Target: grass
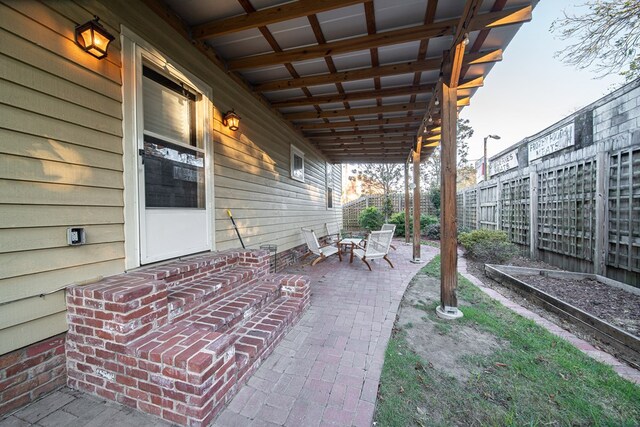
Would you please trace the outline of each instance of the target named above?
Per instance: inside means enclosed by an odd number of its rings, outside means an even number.
[[[459,328],[469,326],[494,335],[505,345],[488,356],[467,357],[460,361],[472,374],[468,381],[461,382],[443,372],[430,368],[428,360],[423,360],[409,348],[403,330],[396,330],[387,348],[375,418],[378,426],[447,426],[451,425],[508,426],[584,426],[640,426],[640,388],[618,376],[611,368],[588,357],[572,346],[534,323],[514,313],[488,297],[464,278],[459,277],[458,297],[466,303],[462,307],[464,317],[455,322],[439,320],[431,316],[432,304],[421,301],[415,306],[426,311],[429,319],[436,321],[436,331],[454,336]],[[423,274],[439,277],[440,259],[436,258],[422,269]]]
[[[421,244],[437,248],[440,248],[440,242],[435,240],[421,240]]]

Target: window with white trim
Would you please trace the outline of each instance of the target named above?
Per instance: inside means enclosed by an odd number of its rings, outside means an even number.
[[[293,145],[291,145],[291,157],[290,161],[291,165],[291,178],[300,182],[304,182],[304,152],[299,149]]]

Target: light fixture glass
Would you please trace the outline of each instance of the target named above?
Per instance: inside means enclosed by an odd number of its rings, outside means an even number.
[[[235,131],[237,131],[239,128],[240,117],[236,114],[234,110],[233,109],[225,113],[225,114],[223,118],[223,125],[227,126],[230,130]]]
[[[76,43],[85,51],[97,58],[102,59],[106,57],[109,44],[114,40],[114,36],[109,33],[99,22],[99,18],[95,15],[94,19],[76,27],[75,32]]]
[[[469,44],[469,37],[468,33],[465,33],[462,42],[465,46]]]

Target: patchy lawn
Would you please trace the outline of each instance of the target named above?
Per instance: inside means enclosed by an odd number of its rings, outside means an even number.
[[[393,336],[388,346],[381,381],[375,418],[377,426],[451,426],[574,426],[640,426],[640,388],[618,376],[611,368],[588,357],[571,345],[530,321],[519,316],[488,297],[464,278],[460,277],[458,293],[464,317],[457,321],[445,321],[435,317],[435,308],[439,302],[439,279],[440,260],[438,256],[414,278],[403,300]]]

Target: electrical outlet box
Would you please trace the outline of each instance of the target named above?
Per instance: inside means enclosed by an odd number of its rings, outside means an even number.
[[[68,245],[76,246],[77,245],[81,245],[85,244],[86,240],[85,228],[74,227],[76,228],[68,228],[67,233]]]

